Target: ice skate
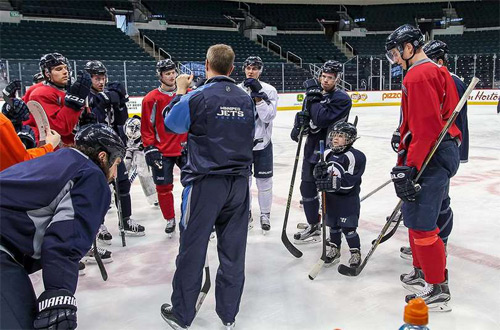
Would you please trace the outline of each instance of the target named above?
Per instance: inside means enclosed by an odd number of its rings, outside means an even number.
[[[303,229],[307,228],[308,224],[307,222],[302,222],[297,224],[297,229]],[[318,222],[321,222],[321,214],[318,214]]]
[[[86,267],[84,263],[80,261],[79,264],[79,276],[81,276],[85,275],[85,267]]]
[[[99,243],[102,243],[107,245],[111,245],[112,236],[109,232],[107,228],[104,224],[101,224],[98,234],[97,238]]]
[[[225,323],[223,324],[225,328],[223,329],[227,330],[231,330],[235,329],[235,322],[231,322],[233,323]]]
[[[250,212],[249,210],[248,226],[248,230],[250,231],[253,227],[253,218],[251,210]]]
[[[126,235],[131,236],[144,236],[145,234],[145,228],[141,225],[140,225],[134,220],[130,218],[124,218],[124,230]]]
[[[414,267],[412,271],[410,273],[406,274],[402,274],[400,277],[403,287],[411,292],[416,293],[422,290],[426,285],[423,272],[421,269],[417,268]]]
[[[341,254],[340,252],[340,248],[338,248],[336,244],[328,242],[329,243],[327,243],[330,249],[327,252],[326,258],[325,261],[325,267],[330,267],[334,265],[339,263]]]
[[[171,218],[173,219],[168,219],[166,220],[167,222],[165,229],[165,232],[169,238],[172,238],[173,233],[175,232],[176,224],[175,218]]]
[[[405,301],[407,302],[418,297],[423,298],[430,311],[439,312],[447,312],[452,310],[449,304],[451,297],[447,281],[439,284],[426,284],[422,291],[415,294],[411,294],[406,296]]]
[[[262,213],[260,217],[261,228],[262,230],[263,235],[266,235],[269,231],[271,227],[270,224],[270,214],[268,213]]]
[[[321,224],[317,223],[316,224],[310,225],[302,231],[298,232],[299,233],[294,234],[294,243],[297,244],[304,244],[321,242],[321,236],[320,225]]]
[[[413,260],[412,253],[411,247],[401,247],[400,250],[400,257],[407,260]]]
[[[358,268],[361,263],[361,256],[360,249],[356,248],[351,248],[353,249],[350,249],[351,256],[349,260],[349,266],[353,268]]]
[[[188,329],[187,325],[186,327],[181,325],[179,320],[177,319],[173,313],[172,307],[170,304],[166,303],[161,306],[161,314],[162,318],[166,321],[169,326],[175,330]]]
[[[97,247],[97,250],[101,259],[103,263],[109,263],[113,261],[112,256],[112,252],[103,248]],[[94,255],[94,248],[91,248],[84,258],[84,261],[88,263],[97,263],[96,259]]]

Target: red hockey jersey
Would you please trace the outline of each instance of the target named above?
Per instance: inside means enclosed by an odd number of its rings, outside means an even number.
[[[403,165],[406,156],[406,165],[420,169],[427,155],[434,145],[440,133],[459,101],[459,97],[453,80],[446,67],[440,66],[429,60],[424,60],[416,63],[411,67],[403,81],[402,106],[402,121],[400,127],[401,141],[399,150],[406,150],[404,156],[398,158],[398,165]],[[451,136],[461,138],[460,131],[454,123],[448,131]]]
[[[27,89],[25,94],[22,98],[22,99],[26,104],[30,99],[31,94],[38,88],[38,87],[43,86],[43,82],[39,82],[31,86]]]
[[[158,88],[148,93],[144,98],[142,102],[141,125],[141,134],[144,147],[150,146],[152,145],[158,148],[162,155],[166,157],[173,157],[181,155],[181,143],[187,141],[187,133],[183,134],[175,134],[166,132],[164,124],[164,119],[162,115],[163,110],[175,96],[175,93],[171,92],[164,92]]]

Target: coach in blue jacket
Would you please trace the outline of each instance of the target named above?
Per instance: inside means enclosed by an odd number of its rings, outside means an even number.
[[[218,242],[218,251],[220,262],[216,280],[216,311],[226,327],[231,328],[238,312],[244,283],[245,253],[247,236],[249,200],[248,178],[251,173],[252,154],[254,133],[255,111],[252,99],[228,77],[233,70],[234,52],[230,46],[220,44],[211,46],[208,50],[205,63],[207,80],[205,84],[194,91],[186,94],[191,78],[183,74],[177,78],[177,95],[165,110],[165,125],[168,130],[178,134],[188,132],[187,153],[187,163],[182,169],[182,183],[185,187],[182,196],[182,215],[180,225],[180,247],[176,262],[177,267],[173,280],[172,305],[164,304],[161,309],[162,316],[173,329],[188,328],[196,314],[196,303],[201,289],[202,275],[211,230],[215,226]]]

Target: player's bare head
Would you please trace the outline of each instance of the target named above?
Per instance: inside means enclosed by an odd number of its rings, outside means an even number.
[[[257,79],[259,78],[263,70],[263,63],[262,59],[258,56],[250,56],[244,61],[243,66],[243,70],[245,73],[246,78],[250,78]]]
[[[39,64],[41,72],[45,80],[54,84],[60,87],[64,87],[67,83],[69,79],[69,73],[68,62],[65,57],[58,53],[51,53],[43,55],[40,60]]]
[[[325,62],[321,68],[319,79],[322,87],[324,91],[329,92],[335,89],[336,85],[341,77],[343,67],[341,63],[337,61],[333,60],[328,60],[330,61]]]
[[[108,79],[107,74],[107,69],[101,61],[93,60],[86,63],[84,70],[88,72],[91,76],[92,84],[92,88],[98,92],[102,92],[103,91]]]
[[[159,81],[165,86],[162,86],[171,89],[175,88],[175,80],[177,76],[177,72],[175,63],[170,59],[165,59],[157,62],[156,66],[156,70]]]
[[[217,44],[210,47],[207,52],[205,66],[206,64],[206,70],[207,76],[225,75],[229,76],[234,68],[234,64],[235,54],[231,46],[223,44]]]

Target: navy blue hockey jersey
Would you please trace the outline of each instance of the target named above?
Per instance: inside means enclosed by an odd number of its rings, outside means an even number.
[[[188,152],[186,165],[182,169],[182,180],[183,185],[207,175],[236,175],[249,176],[251,172],[250,168],[253,158],[253,142],[255,127],[255,106],[250,96],[235,84],[234,80],[225,76],[217,76],[210,79],[201,87],[182,96],[177,95],[167,107],[168,113],[165,118],[165,125],[168,130],[178,134],[188,132],[187,148]]]
[[[325,160],[331,165],[330,169],[341,179],[341,187],[338,192],[327,192],[327,213],[329,217],[347,217],[355,215],[359,218],[360,210],[360,187],[362,180],[361,178],[364,172],[366,164],[366,156],[360,151],[352,147],[343,153],[335,154],[330,150],[325,151]]]
[[[14,165],[0,173],[0,249],[12,255],[30,273],[43,269],[43,282],[46,290],[65,289],[74,293],[77,285],[79,261],[89,250],[100,225],[109,207],[111,195],[107,180],[102,170],[85,155],[74,148],[63,148],[53,153]]]
[[[460,156],[460,162],[468,162],[469,144],[469,135],[467,113],[467,102],[466,102],[460,112],[455,122],[456,125],[462,134],[462,139],[461,144],[459,148]],[[461,98],[465,92],[467,87],[464,83],[457,75],[451,74],[456,86],[459,97]]]
[[[352,105],[351,97],[344,91],[337,88],[332,91],[332,92],[325,94],[322,100],[311,105],[309,110],[311,118],[312,125],[304,147],[304,159],[311,163],[317,163],[319,160],[319,153],[318,153],[320,140],[325,140],[329,126],[334,124],[339,121],[347,121]]]
[[[126,105],[114,107],[110,105],[106,108],[103,106],[99,106],[99,100],[95,91],[91,89],[91,92],[88,97],[89,99],[89,106],[92,112],[96,115],[98,123],[103,123],[111,126],[124,141],[124,133],[122,128],[126,121],[128,117],[128,110]]]

